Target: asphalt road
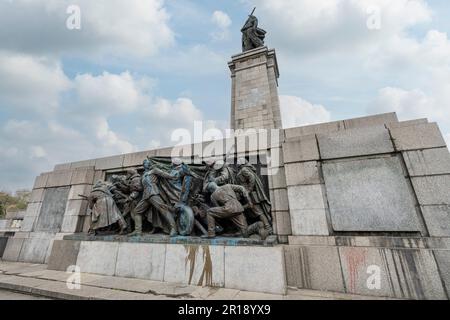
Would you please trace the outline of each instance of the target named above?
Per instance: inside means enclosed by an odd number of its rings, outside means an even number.
[[[49,299],[41,297],[36,297],[36,296],[19,293],[0,289],[0,300],[49,300]]]

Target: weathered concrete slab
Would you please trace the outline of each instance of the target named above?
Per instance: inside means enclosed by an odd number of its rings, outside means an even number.
[[[166,252],[166,244],[147,244],[125,243],[120,243],[118,253],[115,275],[121,277],[145,279],[159,281],[163,281],[164,277],[165,260]]]
[[[94,166],[89,167],[85,168],[80,168],[73,170],[73,172],[71,180],[71,185],[85,184],[89,185],[94,183],[94,175],[95,173]]]
[[[327,222],[326,209],[306,209],[304,210],[291,210],[290,212],[292,231],[292,235],[313,235],[320,236],[329,235],[328,224]]]
[[[143,162],[147,157],[151,157],[156,155],[156,150],[151,150],[153,151],[147,151],[135,153],[128,154],[124,155],[123,167],[129,167],[142,166]]]
[[[51,241],[50,239],[40,238],[29,238],[24,241],[19,257],[18,262],[40,263],[45,263],[45,262]]]
[[[321,159],[330,159],[379,154],[390,153],[394,151],[393,145],[387,129],[383,126],[375,126],[355,129],[351,129],[329,134],[321,134],[317,136],[320,152]]]
[[[33,188],[33,189],[37,189],[44,188],[46,187],[49,175],[48,173],[44,173],[37,177],[36,176],[35,182]]]
[[[283,247],[263,248],[229,247],[225,247],[225,286],[226,288],[260,292],[278,294],[285,294],[287,289],[286,283]]]
[[[450,297],[450,251],[446,250],[433,250],[434,254],[444,285],[448,296]]]
[[[288,211],[289,209],[289,205],[288,198],[287,189],[276,189],[270,191],[270,198],[272,206],[272,210],[275,211]]]
[[[430,123],[428,124],[422,124],[411,126],[392,128],[390,130],[391,135],[395,144],[396,149],[400,151],[415,150],[433,148],[446,147],[446,143],[438,126],[436,123]]]
[[[71,200],[81,200],[85,199],[85,197],[89,196],[90,193],[92,189],[92,185],[87,185],[82,184],[78,185],[75,185],[71,186],[68,198],[69,202]]]
[[[415,201],[405,178],[400,161],[397,157],[386,157],[388,158],[367,159],[324,163],[323,168],[324,176],[333,227],[334,231],[420,231],[418,219],[416,214]]]
[[[8,237],[0,237],[0,258],[2,258],[4,252],[7,245],[8,239]]]
[[[298,137],[308,135],[328,133],[335,132],[345,129],[344,121],[335,121],[331,122],[319,124],[304,126],[293,128],[285,129],[286,139],[294,139]]]
[[[279,211],[275,212],[272,212],[272,215],[275,222],[276,229],[275,234],[282,235],[291,235],[292,233],[291,223],[290,212],[288,211]]]
[[[411,178],[413,186],[419,201],[420,205],[450,205],[450,175],[442,175],[440,176],[435,176],[415,177]]]
[[[326,291],[345,292],[338,250],[336,247],[311,247],[285,246],[286,272],[287,282],[288,286]]]
[[[67,216],[82,216],[87,214],[88,202],[87,200],[68,200],[66,206],[64,215]]]
[[[441,278],[432,250],[426,250],[404,249],[396,250],[384,249],[386,262],[390,271],[390,278],[394,289],[395,297],[424,300],[446,300],[447,298],[441,279]]]
[[[33,189],[32,194],[31,192],[29,203],[35,203],[42,202],[43,200],[44,193],[44,189]]]
[[[346,129],[360,128],[364,128],[374,126],[383,126],[387,124],[394,123],[398,123],[398,118],[395,112],[393,113],[387,113],[369,116],[344,120],[344,125]]]
[[[319,209],[325,209],[326,205],[324,200],[323,187],[322,185],[304,185],[300,186],[296,186],[288,187],[288,191],[289,207],[292,210]]]
[[[428,123],[428,119],[424,118],[420,119],[418,119],[405,121],[390,123],[385,126],[388,128],[397,128],[402,127],[413,126],[421,124],[426,124]]]
[[[42,205],[41,211],[38,219],[35,226],[35,231],[42,232],[59,232],[61,227],[69,193],[71,187],[61,187],[57,188],[51,188],[45,190],[44,201]]]
[[[305,162],[298,163],[286,164],[285,168],[286,172],[286,182],[288,186],[305,185],[314,185],[324,183],[321,180],[319,172],[320,168],[319,162],[315,161]]]
[[[164,281],[168,282],[202,286],[219,287],[225,287],[224,260],[224,246],[173,245],[168,245],[166,248],[166,257],[164,275]]]
[[[71,183],[72,173],[74,173],[70,170],[66,170],[64,171],[55,171],[49,174],[48,180],[47,181],[46,188],[53,188],[58,187],[69,186]]]
[[[71,266],[76,265],[78,255],[80,247],[81,242],[77,241],[63,240],[54,240],[52,248],[48,263],[48,269],[51,270],[66,271],[70,265]]]
[[[97,159],[95,161],[95,167],[97,170],[101,170],[114,169],[121,168],[123,164],[124,157],[123,155],[120,155],[116,156],[108,157]]]
[[[439,206],[423,206],[422,211],[425,223],[431,236],[436,237],[450,237],[450,205],[443,205]]]
[[[288,141],[283,144],[283,155],[284,163],[289,163],[305,161],[312,161],[320,159],[319,152],[315,135],[307,135],[309,136],[304,136],[292,141]]]
[[[394,296],[394,290],[390,281],[390,275],[385,262],[384,253],[382,249],[372,248],[340,247],[339,251],[343,274],[347,293],[358,294],[364,294],[378,296]]]
[[[429,175],[450,174],[450,151],[446,148],[440,148],[436,149],[429,149],[413,151],[409,151],[404,153],[404,159],[410,176],[422,176]]]
[[[74,162],[71,163],[71,169],[83,168],[90,167],[95,167],[95,159],[88,159],[90,160],[86,160]]]
[[[78,255],[76,264],[81,268],[81,272],[98,274],[111,275],[115,275],[115,270],[117,258],[119,243],[109,242],[92,242],[82,241],[80,247],[79,253]]]
[[[81,232],[83,227],[84,219],[84,217],[75,215],[65,215],[63,219],[63,220],[60,232],[65,233],[72,233]]]
[[[286,179],[287,177],[284,168],[272,168],[268,170],[268,174],[269,188],[271,189],[275,189],[286,188]]]

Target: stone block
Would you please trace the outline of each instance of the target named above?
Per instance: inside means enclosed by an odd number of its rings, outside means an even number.
[[[71,186],[68,198],[69,202],[71,200],[84,200],[90,193],[92,189],[92,185],[74,185],[72,186]],[[86,197],[81,197],[84,196]]]
[[[65,215],[62,223],[61,230],[62,233],[71,233],[82,232],[83,225],[84,221],[83,217],[74,215]]]
[[[315,135],[307,135],[309,136],[304,136],[294,141],[288,141],[283,144],[283,153],[284,163],[289,163],[305,161],[311,161],[320,159],[319,152]]]
[[[76,265],[78,255],[80,247],[81,241],[59,240],[55,240],[52,247],[51,252],[48,263],[48,270],[66,271],[70,265],[71,266]]]
[[[271,202],[273,211],[287,211],[289,210],[289,206],[287,190],[285,189],[276,189],[271,191],[270,190]]]
[[[278,235],[290,235],[292,234],[291,223],[290,213],[287,211],[279,211],[275,212],[271,212],[274,219],[276,225],[276,229],[277,229],[275,233]]]
[[[284,165],[283,149],[281,148],[272,148],[267,159],[267,164],[268,168],[276,168],[283,167]]]
[[[19,230],[26,232],[30,232],[34,230],[34,227],[38,217],[37,215],[28,215],[26,216],[25,216],[22,222],[21,229]]]
[[[43,238],[29,238],[24,241],[19,257],[18,262],[35,263],[41,263],[41,264],[45,263],[49,247],[51,240]]]
[[[382,249],[374,248],[344,247],[340,247],[339,251],[343,274],[347,293],[375,296],[381,296],[394,297],[394,289],[390,281],[390,275],[385,260],[385,254]],[[373,282],[371,277],[376,277],[378,281]]]
[[[446,147],[446,144],[437,124],[435,123],[430,123],[426,124],[422,124],[404,127],[392,128],[390,130],[391,135],[397,150],[402,151],[424,149],[433,148]]]
[[[319,209],[326,209],[324,198],[322,185],[306,185],[304,186],[296,186],[288,187],[288,191],[289,207],[292,210]]]
[[[434,254],[440,273],[443,282],[448,296],[450,297],[450,251],[446,250],[433,250]]]
[[[31,192],[29,203],[38,203],[43,201],[44,189],[33,189],[32,194]]]
[[[54,171],[59,171],[70,170],[71,168],[71,163],[67,163],[63,164],[58,164],[54,166]]]
[[[285,130],[286,139],[290,140],[295,139],[302,136],[318,134],[329,133],[340,131],[345,129],[344,125],[344,121],[336,121],[332,122],[325,123],[312,125],[298,127],[286,129]]]
[[[435,176],[415,177],[411,178],[412,183],[417,196],[418,200],[421,205],[450,205],[450,175],[443,175],[439,176]]]
[[[404,152],[403,154],[406,165],[410,176],[424,176],[429,175],[450,174],[450,151],[446,148],[440,148],[436,149],[429,149],[413,151]]]
[[[0,260],[2,257],[4,252],[8,241],[8,237],[0,237]]]
[[[432,250],[400,249],[398,250],[384,249],[386,263],[390,272],[390,277],[395,297],[400,298],[416,299],[421,300],[446,300],[447,298],[440,274]]]
[[[157,151],[153,150],[151,151],[147,151],[135,153],[126,154],[124,157],[123,167],[139,167],[143,165],[143,161],[148,157],[156,156],[156,152]]]
[[[88,160],[85,160],[71,163],[71,169],[83,168],[88,167],[95,167],[96,159],[92,159]]]
[[[155,150],[156,152],[156,156],[161,157],[171,157],[174,151],[174,147],[165,147],[167,148],[163,148]]]
[[[120,277],[145,279],[157,281],[164,281],[164,274],[166,250],[166,244],[130,243],[120,243],[118,253],[115,275],[116,276]]]
[[[64,216],[83,216],[87,214],[88,205],[88,201],[86,200],[68,200],[67,203],[64,213]]]
[[[423,206],[422,211],[424,220],[429,232],[430,236],[435,237],[450,237],[450,205],[444,205],[442,206]]]
[[[94,173],[95,175],[94,167],[89,167],[85,168],[79,168],[73,171],[73,173],[71,181],[71,185],[86,184],[90,185],[94,183]]]
[[[231,289],[243,290],[277,294],[286,294],[287,289],[285,273],[284,256],[283,247],[231,247],[229,246],[225,248],[225,287]]]
[[[49,177],[46,186],[46,188],[51,188],[58,187],[67,186],[71,184],[72,172],[71,170],[67,171],[55,171],[49,174]]]
[[[288,286],[296,287],[304,289],[308,289],[324,291],[345,292],[344,285],[344,281],[342,275],[339,255],[337,247],[312,247],[284,246],[285,253],[286,273],[287,282]]]
[[[35,231],[42,232],[52,232],[56,233],[60,230],[63,218],[66,208],[67,200],[70,189],[70,187],[61,187],[57,188],[45,189],[44,200],[39,217],[36,223]]]
[[[9,238],[5,249],[3,255],[2,259],[5,261],[18,262],[19,258],[23,243],[24,243],[25,239],[21,238]]]
[[[111,276],[115,274],[115,270],[117,258],[119,243],[117,242],[94,242],[82,241],[80,247],[79,253],[77,259],[76,265],[80,267],[82,273],[89,273],[107,275]]]
[[[320,166],[319,162],[315,161],[309,161],[311,162],[294,163],[290,164],[286,164],[285,168],[286,172],[286,181],[288,186],[320,184],[324,182],[321,180],[319,170],[320,170]]]
[[[40,214],[42,206],[42,202],[34,202],[28,204],[26,212],[25,217],[30,216],[37,216]]]
[[[350,157],[389,153],[394,151],[393,145],[389,135],[389,131],[384,126],[377,126],[373,127],[351,129],[329,134],[321,134],[317,136],[320,152],[321,159],[330,159]]]
[[[393,113],[388,113],[369,116],[358,118],[344,120],[344,124],[346,129],[360,128],[364,128],[374,126],[383,126],[387,124],[394,123],[398,123],[398,118],[395,112]]]
[[[219,287],[224,287],[225,280],[224,269],[224,246],[176,245],[167,245],[166,250],[166,257],[164,275],[164,281],[168,282],[192,285],[200,286]]]
[[[269,188],[271,189],[275,189],[286,188],[286,180],[285,169],[283,168],[272,168],[268,169],[268,174]]]
[[[304,210],[291,210],[290,213],[292,232],[293,235],[311,235],[322,236],[329,235],[328,225],[327,220],[326,209],[306,209]]]
[[[121,168],[123,164],[124,156],[122,155],[117,155],[119,156],[105,157],[107,158],[96,159],[95,164],[96,171],[97,170],[105,170]]]
[[[44,188],[46,187],[49,175],[50,174],[44,173],[37,177],[36,176],[35,182],[33,188],[34,189],[39,189]]]
[[[413,126],[421,124],[426,124],[428,123],[428,119],[424,118],[422,119],[417,119],[413,120],[390,123],[385,126],[389,129],[394,128]]]
[[[332,224],[335,231],[355,231],[382,232],[421,231],[415,207],[415,200],[405,177],[401,163],[398,157],[385,157],[381,158],[331,162],[322,164]]]

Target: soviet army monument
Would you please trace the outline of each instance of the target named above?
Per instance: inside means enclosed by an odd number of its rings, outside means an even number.
[[[69,266],[78,265],[82,272],[167,282],[280,294],[287,294],[288,287],[384,297],[416,299],[448,299],[450,290],[450,154],[437,124],[425,120],[399,121],[395,112],[288,129],[282,129],[278,91],[279,68],[276,51],[265,46],[266,31],[259,27],[258,20],[252,13],[242,28],[242,52],[231,57],[229,64],[232,84],[230,127],[239,133],[228,139],[173,148],[160,149],[56,165],[53,171],[37,176],[22,229],[9,239],[3,256],[4,260],[48,264],[48,269],[65,271]]]

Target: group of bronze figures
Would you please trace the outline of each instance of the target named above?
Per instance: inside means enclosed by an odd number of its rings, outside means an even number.
[[[201,165],[187,165],[180,159],[148,158],[143,161],[143,174],[134,169],[130,169],[123,175],[113,175],[106,181],[98,181],[94,186],[88,198],[92,219],[90,233],[105,234],[118,232],[123,235],[138,236],[144,232],[168,234],[172,237],[181,236],[200,236],[213,239],[216,235],[247,238],[256,234],[264,241],[272,232],[271,204],[255,167],[245,159],[238,159],[236,166],[228,165],[225,161],[207,160]]]

